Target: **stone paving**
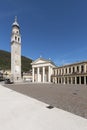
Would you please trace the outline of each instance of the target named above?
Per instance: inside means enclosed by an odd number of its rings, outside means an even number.
[[[17,92],[8,88],[4,87],[0,85],[0,130],[87,130],[87,119],[81,117],[71,113],[51,106],[50,109],[47,107],[50,105],[39,101],[35,99]]]
[[[81,116],[85,118],[87,118],[87,86],[83,85],[66,85],[50,84],[36,84],[28,83],[26,84],[18,84],[8,85],[4,85],[4,86],[14,90],[30,97],[32,97],[43,102],[64,110],[75,114]]]

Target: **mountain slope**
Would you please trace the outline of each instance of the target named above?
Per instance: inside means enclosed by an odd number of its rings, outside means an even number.
[[[11,53],[3,50],[0,50],[0,69],[4,70],[11,69]],[[30,64],[32,61],[33,60],[26,57],[22,56],[21,58],[22,66],[22,72],[26,72],[30,70],[31,68],[31,64]]]

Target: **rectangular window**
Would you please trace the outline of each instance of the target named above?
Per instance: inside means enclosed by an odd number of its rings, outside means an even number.
[[[79,66],[77,66],[77,72],[79,72]]]
[[[66,75],[67,73],[67,67],[66,69]]]
[[[84,65],[81,65],[81,73],[84,73]]]
[[[73,73],[75,73],[75,67],[73,67]]]
[[[64,74],[64,69],[62,69],[62,74]]]
[[[71,68],[69,68],[69,73],[71,73]]]

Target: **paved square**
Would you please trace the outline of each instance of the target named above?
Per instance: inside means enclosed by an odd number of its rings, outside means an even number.
[[[31,98],[30,97],[14,91],[8,88],[4,87],[0,85],[0,130],[87,130],[87,119],[81,117],[65,111],[51,106],[48,108],[47,109],[48,104],[41,102],[35,99]]]
[[[87,118],[87,86],[83,85],[66,85],[50,84],[31,84],[33,83],[29,84],[30,83],[26,84],[20,84],[8,85],[4,85],[7,87],[21,93],[34,98],[50,105],[64,110],[75,114],[81,116],[85,118]]]

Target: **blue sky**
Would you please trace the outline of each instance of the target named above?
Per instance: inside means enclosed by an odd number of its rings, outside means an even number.
[[[3,50],[10,51],[10,44],[11,34],[12,24],[14,21],[14,17],[17,16],[18,18],[18,22],[20,26],[22,39],[22,55],[23,55],[34,60],[40,57],[40,55],[44,58],[48,59],[51,58],[57,65],[61,65],[75,62],[80,61],[87,60],[87,0],[0,0],[0,50]]]

